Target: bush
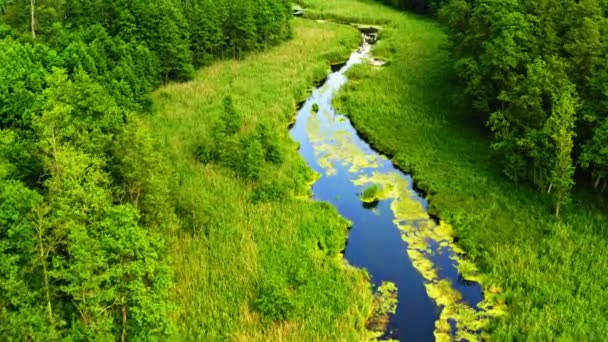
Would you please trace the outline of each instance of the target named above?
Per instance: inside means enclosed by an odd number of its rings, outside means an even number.
[[[253,306],[255,310],[261,313],[266,321],[282,321],[290,318],[295,310],[295,303],[286,285],[276,280],[270,279],[266,279],[264,284],[261,287],[254,301]]]
[[[232,96],[226,96],[223,101],[224,105],[224,110],[223,114],[221,118],[223,125],[224,132],[227,134],[235,134],[239,131],[242,124],[242,114],[238,112],[234,106]]]
[[[246,179],[252,180],[256,180],[260,177],[263,167],[264,160],[265,160],[263,147],[258,135],[254,134],[245,138],[241,143],[242,147],[242,153],[241,162],[238,168],[240,175]]]
[[[367,203],[373,203],[377,202],[380,198],[382,190],[381,187],[376,184],[374,184],[367,188],[363,191],[360,198],[362,202]]]
[[[268,202],[281,200],[287,198],[289,194],[289,189],[287,185],[280,183],[275,179],[270,180],[262,183],[255,187],[250,199],[254,202]]]
[[[256,130],[259,137],[261,141],[264,151],[264,157],[266,161],[275,164],[281,164],[283,161],[283,152],[280,145],[278,136],[275,131],[271,129],[268,125],[262,123],[258,125]]]

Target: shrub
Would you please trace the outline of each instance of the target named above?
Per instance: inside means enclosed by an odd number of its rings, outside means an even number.
[[[373,203],[377,202],[380,198],[382,190],[381,187],[376,184],[374,184],[367,188],[363,191],[360,198],[362,202],[367,203]]]
[[[282,321],[290,318],[295,309],[294,301],[286,285],[274,279],[266,279],[264,283],[261,287],[253,303],[253,306],[255,310],[261,313],[266,321]]]
[[[256,130],[259,137],[261,141],[264,151],[264,156],[265,160],[274,164],[281,164],[283,161],[283,152],[280,145],[278,136],[275,131],[271,129],[268,125],[262,123],[257,126]]]
[[[279,182],[275,179],[271,179],[256,186],[251,196],[251,201],[256,202],[265,202],[276,201],[284,199],[288,197],[289,193],[289,189],[287,185]]]
[[[231,96],[226,96],[223,101],[224,105],[224,110],[223,114],[221,118],[223,124],[224,132],[227,134],[235,134],[239,131],[242,124],[242,120],[243,118],[241,113],[237,111],[233,104],[233,100]]]
[[[252,180],[256,180],[260,177],[263,167],[264,160],[265,160],[263,147],[258,135],[254,134],[247,137],[241,142],[242,148],[242,155],[240,165],[238,165],[238,170],[241,176],[242,176],[246,179]]]

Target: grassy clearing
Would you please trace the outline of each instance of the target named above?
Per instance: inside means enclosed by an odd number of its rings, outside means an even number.
[[[382,8],[372,0],[345,0],[339,1],[331,0],[327,1],[319,0],[296,0],[295,2],[305,8],[305,17],[312,19],[318,19],[331,20],[339,23],[348,24],[356,23],[373,24],[385,24],[390,22],[390,16],[393,14],[388,14],[385,8]],[[375,14],[369,10],[378,10],[382,12]]]
[[[361,340],[366,336],[365,319],[372,311],[373,296],[366,274],[345,264],[340,253],[344,246],[348,225],[330,205],[301,198],[309,194],[309,182],[314,176],[297,153],[297,146],[288,136],[287,128],[295,113],[295,104],[306,97],[314,81],[329,72],[329,64],[344,59],[359,42],[359,36],[355,29],[329,23],[322,24],[311,21],[295,20],[295,39],[269,51],[249,56],[246,60],[221,62],[199,71],[192,82],[167,85],[154,93],[156,113],[149,121],[174,166],[176,180],[173,191],[185,231],[171,238],[173,260],[177,281],[174,297],[178,304],[174,318],[180,328],[176,341],[240,340],[244,341],[291,340]],[[257,181],[245,180],[228,167],[198,161],[197,151],[213,137],[213,129],[224,112],[224,99],[229,93],[232,97],[234,108],[242,117],[242,124],[232,139],[246,138],[262,124],[278,136],[282,163],[278,165],[261,161],[262,175]]]
[[[605,230],[608,221],[600,199],[579,192],[559,222],[554,220],[548,198],[523,185],[516,185],[506,180],[492,159],[487,132],[483,123],[464,109],[445,46],[447,37],[440,26],[432,21],[407,14],[399,14],[392,10],[366,1],[340,0],[306,0],[303,5],[314,8],[307,12],[317,16],[321,13],[328,18],[355,18],[357,22],[384,23],[380,42],[373,54],[389,61],[386,67],[357,66],[348,74],[351,79],[336,101],[342,112],[348,113],[359,130],[380,150],[391,155],[400,167],[414,172],[419,185],[429,193],[433,211],[454,225],[460,239],[459,243],[485,274],[484,290],[507,301],[510,314],[494,323],[490,330],[495,340],[529,339],[534,340],[601,340],[608,328],[608,298],[604,290],[608,285],[608,254],[602,251],[608,240]]]

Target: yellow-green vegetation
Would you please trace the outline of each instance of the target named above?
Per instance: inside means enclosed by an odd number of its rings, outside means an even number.
[[[152,129],[161,141],[165,141],[164,151],[174,166],[176,182],[172,191],[185,230],[169,239],[177,284],[172,294],[178,305],[174,318],[179,330],[176,340],[185,341],[240,340],[244,341],[293,340],[362,340],[369,337],[365,325],[373,304],[371,286],[365,272],[348,266],[340,254],[346,239],[348,223],[329,205],[302,198],[310,194],[309,183],[315,177],[298,155],[296,145],[288,136],[287,128],[296,111],[295,104],[306,97],[314,81],[328,73],[330,64],[346,58],[359,42],[359,34],[355,29],[330,23],[294,20],[294,39],[267,52],[254,54],[242,61],[220,62],[199,71],[192,82],[166,85],[153,94],[157,113],[149,119]]]
[[[505,313],[504,301],[494,293],[486,293],[484,301],[478,305],[481,310],[477,311],[463,302],[461,294],[454,290],[449,281],[439,277],[437,268],[430,258],[433,253],[453,253],[452,259],[459,265],[464,265],[458,269],[465,279],[485,284],[485,278],[478,273],[474,265],[460,257],[464,253],[453,241],[454,233],[451,226],[443,222],[436,224],[429,216],[420,202],[415,199],[415,194],[410,190],[406,180],[397,173],[375,173],[371,176],[362,176],[354,182],[358,185],[374,184],[371,186],[382,188],[384,197],[392,200],[391,209],[395,217],[394,222],[399,229],[403,240],[407,243],[407,253],[414,266],[423,275],[428,296],[443,308],[439,319],[436,323],[435,336],[438,341],[450,341],[455,333],[457,340],[475,341],[479,339],[478,331],[486,327],[491,319],[501,316]],[[456,325],[457,331],[453,332],[448,320],[453,320]],[[431,250],[430,243],[435,243],[440,246],[438,250]]]
[[[397,309],[397,302],[398,290],[395,284],[391,282],[383,282],[378,288],[374,296],[374,310],[367,323],[367,327],[372,331],[381,332],[385,332],[390,320],[390,315],[395,314]]]
[[[328,112],[323,111],[317,115],[311,116],[306,123],[307,132],[309,136],[309,140],[313,146],[319,164],[324,170],[326,176],[335,175],[337,171],[335,167],[336,162],[345,167],[349,167],[349,172],[355,173],[361,169],[375,167],[379,166],[378,156],[366,153],[359,148],[352,142],[352,138],[347,130],[341,129],[331,132],[328,131],[329,128],[323,126],[322,120],[335,120]],[[326,141],[329,136],[331,141]]]
[[[367,203],[374,203],[382,199],[383,192],[383,188],[377,184],[373,184],[366,188],[361,194],[360,198],[362,202]]]
[[[487,330],[495,340],[531,339],[536,340],[560,340],[602,339],[608,327],[608,301],[606,297],[608,254],[602,252],[607,242],[605,230],[607,220],[605,208],[598,196],[578,192],[573,195],[573,202],[556,221],[552,214],[550,199],[525,185],[516,185],[506,179],[492,157],[487,130],[476,116],[463,109],[464,101],[456,84],[451,60],[446,50],[447,38],[441,26],[432,20],[397,12],[372,2],[341,0],[308,0],[303,3],[328,17],[357,17],[358,22],[385,22],[374,55],[390,61],[386,67],[357,66],[347,73],[350,79],[337,102],[340,112],[349,114],[358,129],[376,148],[394,157],[394,162],[403,169],[413,172],[418,185],[428,193],[432,212],[452,224],[459,239],[458,244],[469,260],[460,262],[460,270],[466,273],[479,271],[476,277],[482,281],[486,298],[504,301],[508,308],[508,314],[490,324]],[[441,291],[445,284],[438,284],[432,291]],[[448,328],[440,322],[440,330]]]

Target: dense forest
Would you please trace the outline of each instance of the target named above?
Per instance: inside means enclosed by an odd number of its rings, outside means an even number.
[[[507,1],[489,0],[483,1],[451,0],[439,11],[450,30],[451,49],[457,60],[456,66],[471,100],[472,107],[481,114],[494,136],[492,146],[502,164],[506,175],[515,182],[528,182],[552,197],[556,216],[562,207],[570,201],[570,194],[575,182],[592,184],[597,191],[604,192],[608,185],[608,2],[600,0],[568,1],[527,1],[519,0]]]
[[[142,119],[151,109],[150,92],[163,82],[187,80],[192,77],[194,69],[221,58],[239,58],[248,51],[263,49],[291,37],[290,6],[285,0],[244,0],[64,1],[60,0],[8,1],[0,1],[0,335],[6,340],[155,340],[171,334],[174,329],[169,318],[171,307],[167,295],[172,283],[172,272],[166,260],[164,235],[181,227],[167,184],[173,180],[170,165],[156,149],[157,143]]]

